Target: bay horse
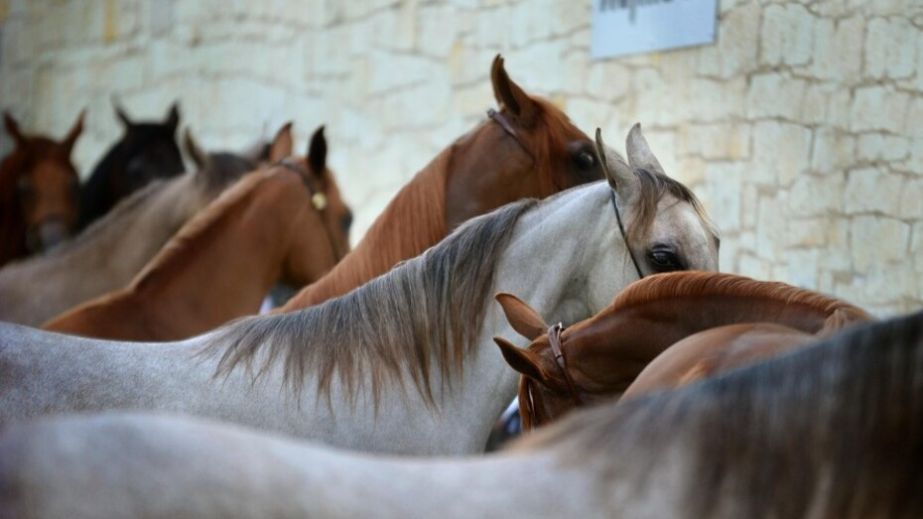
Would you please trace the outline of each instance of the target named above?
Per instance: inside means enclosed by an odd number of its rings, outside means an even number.
[[[83,228],[110,211],[120,200],[156,179],[174,177],[183,173],[185,169],[175,136],[180,117],[178,106],[175,102],[170,108],[164,122],[133,122],[121,107],[116,104],[114,108],[117,116],[123,127],[124,134],[101,158],[81,188],[79,228]]]
[[[923,312],[909,316],[858,326],[794,353],[679,389],[582,410],[525,438],[503,452],[467,459],[393,457],[343,451],[219,422],[176,416],[113,413],[54,417],[7,428],[0,436],[0,508],[19,518],[175,517],[378,518],[433,517],[458,518],[557,517],[717,518],[807,517],[847,519],[923,517],[923,471],[919,470],[923,446]]]
[[[332,268],[348,249],[348,229],[340,224],[349,210],[340,198],[337,186],[325,164],[326,144],[321,126],[313,136],[306,160],[290,160],[247,175],[183,226],[180,230],[127,286],[84,303],[45,323],[43,329],[89,337],[137,341],[165,341],[181,339],[210,330],[234,318],[256,313],[263,298],[275,282],[280,281],[301,286],[317,279]],[[198,149],[187,134],[187,148]]]
[[[593,314],[639,274],[675,268],[717,269],[717,240],[691,191],[662,173],[637,125],[628,136],[629,165],[613,154],[607,155],[609,184],[603,182],[569,190],[543,201],[519,201],[467,222],[436,246],[346,295],[298,312],[245,318],[201,336],[172,343],[133,343],[93,340],[0,323],[0,426],[47,413],[120,409],[159,409],[216,418],[352,448],[398,453],[443,454],[479,452],[496,417],[515,395],[517,378],[498,353],[490,337],[509,330],[491,296],[498,291],[519,291],[540,305],[539,311],[577,321]],[[654,252],[661,253],[670,261],[652,261]],[[621,233],[617,213],[628,231]]]
[[[77,139],[82,132],[85,112],[81,112],[74,124],[62,141],[57,142],[43,136],[33,136],[22,133],[16,120],[8,113],[4,113],[5,128],[14,141],[15,148],[0,164],[0,266],[12,260],[49,249],[67,238],[76,228],[78,212],[77,190],[79,183],[78,173],[72,163],[70,156]]]
[[[650,391],[658,387],[671,387],[745,363],[748,359],[765,358],[814,341],[854,324],[872,319],[865,311],[844,301],[782,283],[758,281],[738,275],[707,272],[675,272],[650,276],[636,282],[619,294],[609,306],[595,316],[560,331],[551,330],[539,314],[512,294],[498,294],[497,299],[514,330],[532,341],[525,349],[519,349],[501,337],[494,338],[509,366],[522,375],[518,396],[523,429],[528,430],[561,416],[578,405],[588,404],[620,395],[635,383],[634,392]],[[692,341],[673,355],[666,354],[684,341]],[[727,355],[719,363],[705,354],[716,356]],[[747,346],[734,340],[745,341],[744,337],[750,337]],[[557,341],[557,354],[552,341]]]
[[[88,300],[126,285],[179,229],[186,221],[216,198],[224,189],[258,166],[256,159],[225,152],[210,153],[204,167],[175,178],[157,180],[126,198],[111,211],[75,238],[44,255],[8,265],[0,270],[0,320],[35,326],[39,326],[50,318]],[[273,142],[273,161],[292,155],[290,125],[281,128]]]
[[[603,175],[595,154],[593,141],[549,101],[528,94],[510,78],[505,69],[503,57],[497,55],[492,63],[491,80],[499,111],[490,110],[488,119],[458,139],[438,155],[398,192],[350,254],[322,279],[303,289],[279,309],[284,312],[308,307],[345,293],[389,270],[401,261],[416,256],[442,239],[464,221],[513,201],[528,197],[543,198],[570,187],[602,179]]]

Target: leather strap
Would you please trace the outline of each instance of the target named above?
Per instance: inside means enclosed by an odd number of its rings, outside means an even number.
[[[534,160],[534,156],[528,148],[523,143],[517,131],[507,119],[503,113],[492,108],[487,111],[488,117],[499,125],[507,134],[511,136],[530,157]]]
[[[567,369],[566,358],[564,355],[561,342],[561,337],[564,327],[560,322],[548,328],[547,333],[550,345],[557,365],[562,374],[568,389],[576,406],[581,406],[583,402]]]
[[[326,236],[332,252],[337,260],[342,259],[342,257],[337,249],[332,233],[324,221],[324,214],[328,206],[325,193],[312,184],[312,173],[290,159],[286,158],[275,163],[274,166],[283,167],[298,174],[301,179],[303,184],[311,196],[312,207],[318,212],[322,222],[325,236]]]

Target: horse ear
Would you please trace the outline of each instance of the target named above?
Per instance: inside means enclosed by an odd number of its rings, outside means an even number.
[[[599,162],[602,166],[606,179],[610,186],[624,198],[630,198],[632,187],[637,181],[636,177],[627,162],[617,153],[606,145],[603,141],[600,128],[596,129],[596,152]]]
[[[183,148],[193,161],[199,170],[205,170],[208,163],[208,156],[196,142],[188,126],[184,131]]]
[[[77,139],[82,134],[86,111],[85,109],[80,112],[77,119],[72,127],[61,143],[61,146],[65,149],[67,154],[70,154]]]
[[[168,112],[166,119],[163,124],[168,127],[174,132],[175,132],[178,126],[180,118],[180,115],[178,106],[178,102],[174,101],[171,106]]]
[[[289,121],[284,124],[277,132],[269,146],[268,160],[272,163],[278,162],[285,158],[290,157],[293,153],[293,140],[291,130],[293,122]]]
[[[324,134],[325,127],[322,124],[314,133],[310,141],[308,153],[308,162],[312,169],[315,175],[321,175],[326,167],[327,147],[327,143]]]
[[[124,110],[120,103],[116,99],[114,96],[111,99],[112,104],[118,118],[124,127],[128,129],[134,125],[130,118]]]
[[[542,357],[538,354],[527,349],[517,347],[501,337],[494,337],[494,340],[500,349],[502,355],[509,366],[522,375],[533,379],[544,384],[549,378],[546,371],[543,367]]]
[[[510,115],[518,121],[519,125],[525,128],[531,128],[535,122],[538,111],[538,104],[516,84],[510,78],[505,70],[503,57],[498,54],[494,59],[491,70],[491,79],[496,100],[502,109],[506,109]]]
[[[650,172],[655,173],[666,174],[659,162],[651,151],[647,142],[642,133],[640,123],[636,123],[631,129],[627,138],[626,146],[629,164],[636,169],[644,169]]]
[[[20,130],[19,126],[17,122],[8,111],[4,111],[3,118],[4,116],[4,124],[8,134],[18,143],[22,143],[25,139]]]
[[[499,293],[494,297],[500,304],[508,321],[515,331],[530,341],[535,339],[547,331],[548,326],[537,312],[516,296],[508,293]]]

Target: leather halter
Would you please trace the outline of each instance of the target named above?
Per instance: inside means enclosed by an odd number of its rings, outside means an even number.
[[[630,258],[635,268],[639,278],[639,280],[645,277],[635,256],[630,246],[624,226],[622,221],[615,191],[614,189],[610,189],[610,198],[612,206],[616,216],[618,226]]]
[[[570,393],[575,405],[579,407],[584,403],[577,391],[576,386],[567,369],[566,359],[563,352],[561,341],[561,334],[564,329],[563,324],[558,323],[548,328],[547,334],[555,361],[565,381],[567,388]]]
[[[503,113],[492,108],[489,108],[487,112],[488,117],[499,125],[504,131],[506,133],[513,138],[526,153],[534,160],[535,158],[531,151],[525,146],[520,138],[518,133]]]
[[[332,232],[324,222],[324,214],[328,206],[327,198],[324,192],[317,188],[311,181],[312,173],[286,157],[272,165],[285,168],[296,173],[311,196],[312,207],[316,210],[321,218],[323,228],[332,252],[334,256],[337,260],[341,259],[333,237]]]

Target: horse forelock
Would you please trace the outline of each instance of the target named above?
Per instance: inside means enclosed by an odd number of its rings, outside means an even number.
[[[635,242],[650,228],[657,216],[659,202],[666,195],[672,196],[681,202],[690,204],[707,229],[713,236],[717,237],[716,228],[711,222],[701,203],[693,192],[686,186],[680,182],[664,174],[657,172],[652,172],[642,168],[632,168],[638,180],[638,189],[634,209],[635,218],[626,230],[630,239]]]
[[[215,375],[228,374],[240,364],[251,370],[254,364],[259,364],[255,379],[270,369],[282,357],[283,380],[299,395],[309,372],[315,374],[317,392],[330,398],[331,382],[338,379],[350,399],[354,399],[364,384],[361,374],[368,373],[372,400],[377,406],[383,386],[389,382],[405,387],[407,376],[428,405],[435,405],[434,388],[431,383],[431,370],[436,369],[441,376],[443,390],[449,389],[449,375],[461,369],[465,356],[477,346],[477,337],[494,282],[494,267],[506,246],[521,215],[536,203],[529,200],[507,205],[490,214],[470,220],[436,246],[347,294],[301,311],[266,317],[247,318],[229,326],[210,338],[201,353],[220,356]]]
[[[870,315],[862,309],[842,300],[816,292],[779,282],[759,281],[738,275],[712,272],[690,271],[683,271],[649,276],[630,285],[618,295],[603,313],[619,312],[635,306],[686,297],[736,297],[757,300],[769,300],[791,305],[811,308],[824,315],[828,316],[838,310],[844,310],[852,320],[862,321],[871,319]]]
[[[824,510],[820,517],[919,517],[923,512],[923,473],[918,467],[923,451],[923,311],[910,316],[856,327],[801,350],[672,391],[664,391],[576,413],[514,444],[512,449],[523,451],[553,449],[562,464],[598,464],[600,491],[611,492],[611,481],[631,481],[642,490],[655,470],[680,463],[684,488],[678,496],[690,517],[811,517],[810,510]],[[681,460],[671,457],[682,452]]]

